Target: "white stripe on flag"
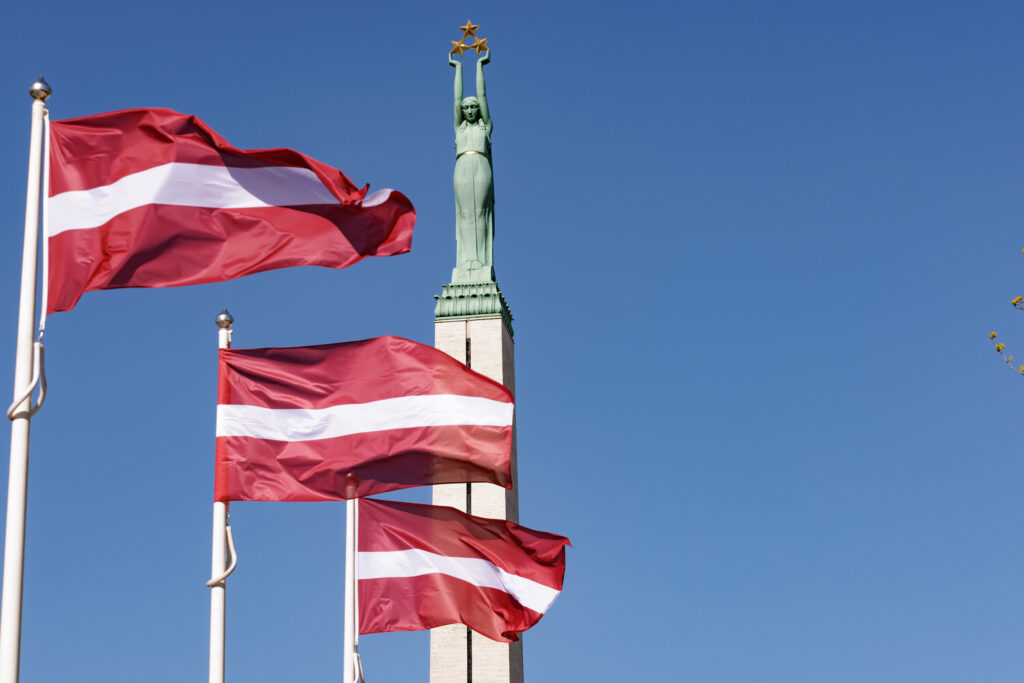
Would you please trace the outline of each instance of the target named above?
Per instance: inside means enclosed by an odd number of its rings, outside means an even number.
[[[410,549],[398,551],[362,552],[357,553],[357,575],[360,580],[410,577],[439,573],[462,580],[477,586],[501,590],[513,596],[521,605],[539,613],[544,613],[553,603],[560,591],[527,578],[510,573],[484,559],[455,557],[440,555],[420,549]]]
[[[90,189],[64,192],[49,198],[50,237],[66,230],[99,227],[121,213],[150,204],[157,204],[211,208],[252,208],[257,207],[338,204],[338,200],[310,169],[285,166],[242,168],[172,162],[126,176],[109,185]]]
[[[460,425],[511,426],[514,404],[479,397],[452,395],[426,395],[390,398],[367,403],[338,405],[320,409],[275,409],[246,405],[217,405],[216,436],[239,436],[281,441],[301,441],[334,438],[354,434],[405,428]]]
[[[391,188],[385,188],[371,193],[356,203],[365,208],[381,205],[388,199],[393,191]]]

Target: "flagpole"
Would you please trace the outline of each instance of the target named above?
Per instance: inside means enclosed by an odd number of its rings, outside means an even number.
[[[31,396],[25,396],[13,409],[9,474],[2,588],[2,604],[0,608],[0,683],[17,683],[19,674],[26,515]],[[36,290],[39,232],[39,213],[45,101],[53,91],[41,76],[29,89],[33,100],[32,108],[21,288],[19,308],[14,385],[15,400],[24,393],[31,380],[33,365],[33,324],[36,306]]]
[[[356,558],[356,511],[357,499],[351,498],[346,501],[346,545],[345,568],[344,619],[344,630],[343,683],[356,683],[355,650],[356,634],[355,630],[356,622],[356,592],[357,588],[355,572]]]
[[[355,672],[354,676],[357,683],[365,683],[362,667],[361,657],[359,650],[360,621],[358,583],[359,578],[358,565],[359,531],[359,524],[360,498],[355,499],[353,529],[354,533],[353,550],[353,576],[352,580],[353,590],[353,636],[352,641]]]
[[[214,502],[213,507],[212,549],[211,562],[211,577],[222,577],[211,586],[209,678],[209,683],[224,683],[225,678],[226,622],[226,566],[227,523],[228,507],[226,502]],[[225,308],[217,317],[219,349],[230,349],[233,318]]]

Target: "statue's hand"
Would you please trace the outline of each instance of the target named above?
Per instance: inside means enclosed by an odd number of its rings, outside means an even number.
[[[479,62],[482,64],[486,64],[490,62],[490,49],[486,49],[482,57],[479,58]]]
[[[453,67],[457,67],[459,64],[459,62],[453,58],[453,53],[449,53],[448,56],[448,61],[449,65]]]

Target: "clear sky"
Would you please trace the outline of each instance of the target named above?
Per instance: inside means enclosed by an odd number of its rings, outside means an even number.
[[[160,106],[197,114],[237,147],[292,147],[340,168],[358,183],[401,189],[419,209],[412,253],[340,270],[296,268],[203,287],[87,293],[74,311],[51,316],[47,334],[50,399],[33,422],[22,661],[23,682],[175,683],[206,680],[217,314],[224,305],[236,316],[236,347],[312,345],[394,333],[431,344],[433,296],[448,279],[454,259],[450,42],[470,17],[493,48],[487,86],[494,127],[498,277],[515,319],[521,522],[572,538],[564,593],[524,641],[529,681],[691,681],[703,683],[1016,683],[1024,679],[1024,566],[1020,411],[1024,380],[1007,371],[986,338],[993,328],[1024,358],[1024,321],[1008,302],[1024,289],[1023,5],[1017,2],[601,2],[169,3],[60,1],[0,4],[0,387],[12,385],[30,106],[27,87],[41,71],[55,88],[49,106],[55,119],[139,106]],[[228,680],[249,683],[340,680],[344,505],[247,503],[231,508],[240,561],[228,591]],[[361,645],[372,681],[426,681],[426,633],[367,635]],[[398,496],[423,502],[425,490]]]

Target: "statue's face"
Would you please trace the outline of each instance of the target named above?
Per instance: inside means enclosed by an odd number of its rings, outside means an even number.
[[[475,123],[479,115],[479,105],[475,102],[462,103],[462,110],[464,118],[471,123]]]

